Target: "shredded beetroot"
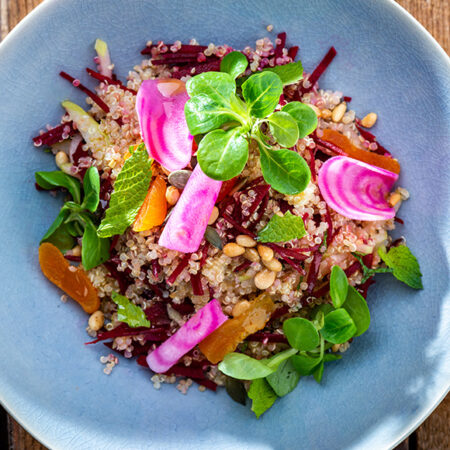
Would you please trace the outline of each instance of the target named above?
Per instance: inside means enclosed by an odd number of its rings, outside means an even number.
[[[169,284],[173,284],[186,266],[187,266],[190,259],[191,255],[190,253],[186,253],[181,260],[178,265],[167,279],[167,283]]]
[[[174,54],[161,54],[161,59],[152,59],[152,64],[155,65],[181,66],[188,65],[193,66],[198,64],[197,55],[193,54],[183,56],[176,53]],[[219,58],[215,56],[206,57],[204,63],[206,62],[211,63],[219,60]]]
[[[308,80],[310,84],[310,88],[306,88],[301,85],[301,89],[302,94],[311,91],[316,83],[332,61],[337,53],[334,47],[331,47],[327,53],[315,69],[310,76]]]
[[[288,305],[284,305],[280,307],[279,307],[272,313],[270,318],[269,323],[278,318],[281,317],[289,312],[289,307]]]
[[[275,333],[262,332],[258,332],[249,336],[246,340],[249,341],[267,342],[282,343],[288,343],[287,338],[283,335]]]
[[[33,137],[32,139],[36,146],[45,145],[50,147],[51,146],[66,139],[70,136],[72,136],[77,132],[73,127],[73,122],[68,122],[63,124],[62,124],[55,127],[40,135]]]
[[[279,199],[278,202],[281,211],[284,215],[287,211],[293,212],[294,207],[287,202],[287,201],[283,199]]]
[[[193,65],[188,65],[182,69],[172,74],[173,78],[181,79],[183,77],[189,75],[197,75],[201,73],[212,71],[220,71],[220,60],[216,60],[216,61],[192,64]],[[194,68],[196,71],[192,72]]]
[[[254,221],[250,224],[249,229],[253,231],[254,230],[256,226],[261,220],[263,216],[266,211],[269,199],[269,197],[268,192],[264,197],[260,205],[259,209],[258,214]]]
[[[77,167],[79,176],[83,179],[88,167],[84,166],[84,165],[80,167],[80,159],[89,156],[89,153],[83,149],[83,146],[85,142],[81,140],[71,158],[74,166]]]
[[[158,279],[162,269],[157,259],[155,259],[154,261],[153,259],[151,266],[152,270],[152,274],[156,281]]]
[[[254,233],[247,229],[242,226],[233,219],[226,213],[222,213],[222,217],[229,223],[238,231],[243,234],[245,234],[253,238],[257,237]]]
[[[167,333],[164,328],[160,328],[150,329],[144,327],[132,328],[122,322],[119,326],[112,330],[98,333],[97,338],[93,341],[85,343],[85,345],[95,344],[102,341],[109,339],[113,339],[119,337],[126,337],[131,336],[144,335],[146,341],[162,342],[167,339]]]
[[[302,275],[303,275],[306,273],[302,266],[295,261],[294,259],[285,257],[280,255],[280,258],[285,262],[291,266],[291,267]]]
[[[319,150],[324,151],[327,153],[331,152],[338,155],[343,156],[347,156],[347,153],[346,153],[339,147],[327,141],[323,140],[317,136],[315,132],[310,135],[316,144]]]
[[[111,277],[115,279],[118,282],[119,286],[119,290],[122,295],[124,295],[128,287],[131,283],[131,281],[128,275],[124,272],[122,272],[118,271],[117,266],[113,261],[110,260],[103,263],[103,264],[109,272]]]
[[[307,278],[307,282],[308,286],[306,292],[310,294],[311,294],[316,284],[320,265],[322,258],[322,254],[320,251],[316,251],[313,256],[313,260],[310,266]]]
[[[357,287],[358,290],[365,299],[367,298],[368,290],[371,285],[376,283],[375,282],[374,277],[370,277],[370,278],[366,280],[366,282]]]
[[[351,102],[352,98],[353,97],[348,96],[344,96],[343,99],[343,101],[347,102]]]
[[[234,187],[236,183],[237,179],[237,177],[235,177],[222,183],[222,186],[217,198],[216,203],[220,203],[226,197],[227,197]]]
[[[290,47],[288,51],[288,55],[293,61],[297,55],[299,48],[298,46],[292,46],[294,47]]]
[[[275,59],[275,64],[277,64],[276,62],[277,58],[278,58],[282,57],[282,53],[284,46],[285,48],[286,40],[286,32],[282,32],[277,35],[277,42],[274,55]]]
[[[108,113],[110,110],[107,104],[96,94],[80,83],[77,82],[80,80],[77,80],[62,70],[59,75],[63,78],[72,83],[73,86],[79,89],[91,98],[104,112]]]
[[[394,221],[400,223],[402,225],[404,225],[404,221],[400,218],[398,217],[394,217]]]
[[[203,370],[199,368],[194,368],[182,365],[183,364],[179,364],[172,366],[166,373],[165,371],[165,375],[173,375],[185,377],[190,378],[194,378],[203,379],[204,375]]]
[[[184,53],[192,53],[196,54],[200,52],[202,52],[207,49],[207,46],[195,45],[181,45],[181,47],[178,52],[174,52],[176,54],[179,52]],[[146,54],[151,54],[151,50],[156,47],[159,46],[154,44],[152,45],[144,48],[141,52],[141,54],[145,55]],[[173,46],[173,44],[172,44],[164,44],[169,48]]]
[[[215,392],[217,388],[217,384],[215,383],[211,380],[205,378],[203,379],[193,379],[193,381],[194,381],[198,384],[205,387],[206,388]]]
[[[184,315],[192,314],[195,310],[194,305],[189,301],[185,301],[181,304],[171,303],[172,308],[174,309],[181,314]]]
[[[356,121],[355,125],[359,132],[363,138],[371,143],[376,143],[377,145],[377,149],[373,152],[383,155],[388,156],[392,156],[390,152],[384,147],[379,144],[375,136],[370,132],[364,129],[361,125],[360,119],[356,119]]]
[[[315,165],[315,155],[316,149],[308,148],[310,156],[309,167],[310,167],[311,175],[312,180],[315,182],[317,177]]]
[[[190,273],[190,279],[193,292],[194,295],[198,295],[200,296],[204,294],[204,290],[201,281],[201,277],[200,273],[194,274]]]
[[[104,82],[106,84],[119,86],[122,90],[128,91],[136,95],[137,93],[136,91],[127,87],[120,81],[116,79],[113,79],[95,71],[89,68],[86,68],[87,73],[93,78],[100,81]]]
[[[147,318],[151,323],[152,326],[160,326],[158,327],[170,325],[170,320],[168,316],[166,307],[164,303],[159,302],[155,302],[153,305],[145,309],[144,312]]]
[[[268,193],[270,189],[270,185],[263,185],[255,188],[254,189],[257,193],[257,194],[253,201],[251,206],[248,211],[248,216],[251,220],[251,217],[261,203],[263,199]]]
[[[148,352],[153,344],[151,343],[153,342],[147,342],[143,345],[142,345],[135,343],[134,342],[133,349],[130,354],[134,357],[137,357],[141,355],[147,355]],[[117,348],[113,348],[113,342],[103,342],[103,346],[104,345],[113,351],[118,353],[124,356],[125,352],[125,350],[118,350]]]
[[[205,242],[201,249],[201,253],[200,268],[201,268],[205,265],[208,255],[209,242]]]
[[[248,260],[245,261],[234,269],[234,272],[238,272],[247,269],[252,263],[252,262]]]
[[[326,208],[325,219],[328,225],[326,243],[328,247],[331,243],[333,239],[333,225],[331,217],[330,210],[328,204],[326,204]],[[323,200],[322,195],[320,195],[320,196],[323,202]]]
[[[81,256],[77,256],[65,254],[64,256],[65,258],[66,259],[73,262],[81,262]]]

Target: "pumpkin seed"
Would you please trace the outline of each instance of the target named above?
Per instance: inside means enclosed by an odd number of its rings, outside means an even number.
[[[186,185],[189,178],[192,173],[192,171],[188,170],[177,170],[175,171],[170,173],[168,177],[168,180],[171,185],[179,189],[184,189],[185,185]]]
[[[225,382],[226,391],[231,398],[235,401],[245,406],[247,397],[247,393],[245,388],[242,382],[236,379],[227,376]]]
[[[207,226],[206,229],[204,237],[210,244],[217,248],[221,250],[223,249],[223,243],[221,238],[216,229],[210,226]]]

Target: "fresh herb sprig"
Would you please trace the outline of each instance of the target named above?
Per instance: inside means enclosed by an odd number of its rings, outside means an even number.
[[[242,83],[239,95],[236,88],[236,78],[246,70],[249,62],[241,52],[231,52],[221,61],[221,72],[206,72],[193,77],[187,83],[186,88],[190,98],[185,107],[185,116],[190,132],[195,136],[202,135],[199,145],[197,156],[201,169],[211,178],[224,181],[239,175],[244,168],[249,156],[249,144],[252,140],[257,143],[260,154],[261,169],[265,180],[276,190],[284,194],[297,194],[303,191],[310,181],[311,173],[306,161],[296,152],[286,149],[295,145],[298,139],[310,134],[317,126],[317,118],[313,110],[300,102],[291,102],[276,112],[283,89],[283,80],[287,83],[292,83],[301,79],[303,71],[301,63],[292,63],[251,75]],[[275,149],[273,142],[285,148]]]
[[[289,393],[295,388],[302,376],[312,375],[316,381],[320,384],[323,374],[325,363],[338,360],[342,357],[328,351],[335,344],[341,344],[364,333],[370,325],[370,314],[366,301],[353,286],[349,285],[348,280],[344,272],[340,267],[334,266],[332,270],[330,281],[330,292],[332,304],[323,304],[312,310],[312,320],[296,317],[285,320],[283,324],[283,330],[291,348],[266,359],[257,360],[247,355],[240,353],[232,353],[227,355],[219,365],[219,369],[226,375],[234,379],[247,380],[253,380],[247,393],[252,402],[252,409],[258,417],[273,405],[276,399]]]
[[[57,188],[66,188],[73,200],[66,201],[62,207],[57,217],[40,242],[50,242],[59,248],[63,253],[74,247],[77,237],[82,237],[82,252],[81,256],[83,267],[88,270],[106,261],[109,257],[109,250],[110,244],[109,239],[100,238],[97,234],[97,228],[99,220],[95,213],[98,207],[100,190],[100,180],[98,171],[96,167],[90,167],[85,174],[82,186],[79,180],[60,171],[40,172],[35,173],[35,181],[42,189],[51,190]]]
[[[117,293],[113,291],[111,298],[117,305],[117,320],[128,324],[131,328],[144,327],[150,327],[150,322],[147,318],[144,311],[138,306],[131,302],[128,298]]]

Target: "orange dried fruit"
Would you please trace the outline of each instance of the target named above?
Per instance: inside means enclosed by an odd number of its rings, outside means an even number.
[[[199,348],[211,363],[216,364],[222,360],[226,354],[233,352],[239,344],[248,336],[264,328],[276,306],[268,294],[262,294],[251,302],[247,310],[243,312],[237,317],[228,320],[199,344]]]
[[[327,142],[333,144],[343,150],[349,157],[384,169],[397,174],[400,174],[400,165],[396,159],[382,155],[366,150],[364,150],[353,145],[349,139],[338,131],[330,129],[323,130],[323,135],[322,139]]]
[[[43,273],[50,281],[61,289],[74,300],[79,303],[86,313],[91,314],[99,309],[100,305],[100,300],[95,288],[84,270],[75,266],[70,265],[58,248],[52,244],[45,242],[39,246],[39,260],[41,269]]]
[[[150,187],[146,197],[140,209],[133,225],[133,231],[137,232],[142,231],[146,231],[162,224],[163,223],[167,213],[166,186],[164,179],[160,176],[156,176]]]

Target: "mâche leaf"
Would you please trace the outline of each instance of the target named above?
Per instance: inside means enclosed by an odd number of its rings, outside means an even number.
[[[83,183],[84,197],[82,206],[92,212],[95,212],[97,208],[99,203],[100,185],[100,179],[99,174],[97,168],[93,166],[88,169],[85,174],[83,179]]]
[[[295,239],[299,239],[306,235],[303,219],[301,217],[295,216],[289,211],[285,211],[287,212],[281,217],[276,214],[272,216],[269,222],[258,234],[257,240],[264,243],[269,242],[286,242]]]
[[[197,156],[198,161],[203,172],[211,178],[222,181],[227,180],[239,175],[245,166],[248,158],[248,142],[242,135],[242,127],[237,127],[226,131],[220,129],[209,132],[201,141],[198,149]]]
[[[304,318],[298,317],[294,317],[284,321],[283,326],[283,330],[291,347],[301,351],[309,351],[314,349],[319,345],[320,339],[317,331],[312,322]]]
[[[114,184],[114,191],[111,196],[109,207],[106,211],[105,215],[97,231],[98,237],[109,237],[118,234],[122,234],[133,222],[147,194],[151,179],[151,161],[148,157],[147,151],[144,149],[135,150],[132,154],[126,161]]]
[[[303,68],[301,62],[297,61],[298,62],[294,62],[279,66],[269,67],[264,68],[263,71],[269,71],[274,73],[278,75],[284,85],[292,84],[298,81],[302,78],[303,72]]]
[[[294,195],[303,191],[309,183],[311,177],[311,173],[307,163],[299,154],[294,151],[285,149],[275,150],[267,149],[260,146],[260,154],[261,168],[264,178],[274,189],[283,194],[288,195]]]
[[[227,73],[219,72],[206,72],[191,78],[186,84],[186,88],[187,92],[191,98],[201,95],[205,95],[219,105],[226,106],[230,104],[230,98],[236,91],[236,87],[234,79]]]
[[[284,112],[288,114],[295,120],[298,127],[298,131],[299,133],[298,138],[301,139],[310,134],[317,128],[318,120],[316,113],[308,105],[295,101],[287,104],[282,108],[282,112]]]
[[[252,400],[252,410],[258,418],[266,411],[272,406],[277,398],[277,396],[269,384],[263,377],[259,379],[255,379],[251,384],[248,393],[249,398]]]
[[[134,328],[141,327],[150,327],[150,322],[146,317],[144,311],[138,306],[131,302],[128,298],[117,293],[113,292],[111,297],[114,302],[118,305],[117,314],[117,319],[122,322],[127,323],[130,327]]]
[[[357,331],[356,326],[351,317],[345,309],[340,308],[328,313],[325,317],[324,326],[321,331],[323,338],[334,344],[340,344],[345,342],[354,336]]]
[[[70,225],[65,222],[68,217],[70,213],[66,208],[62,208],[59,213],[57,217],[45,234],[41,241],[41,242],[49,242],[56,246],[62,253],[73,248],[75,244],[75,240],[73,235],[70,231]]]
[[[296,121],[291,117],[288,113],[279,111],[271,114],[266,118],[268,122],[270,131],[275,140],[281,145],[285,147],[291,147],[295,145],[298,139],[298,129]]]
[[[346,300],[349,286],[347,277],[343,269],[336,265],[332,269],[330,279],[330,294],[333,304],[335,308],[339,308],[343,305]]]
[[[389,268],[393,269],[393,275],[398,279],[414,289],[423,289],[423,285],[421,279],[422,275],[420,271],[419,263],[408,247],[404,245],[400,245],[396,247],[391,247],[387,254],[384,249],[380,247],[378,250],[379,255]]]
[[[274,391],[277,396],[281,397],[291,392],[297,385],[300,379],[300,375],[295,368],[292,363],[291,359],[287,359],[279,365],[277,371],[265,378]]]
[[[233,51],[226,55],[222,60],[220,64],[220,68],[221,72],[226,72],[234,79],[243,73],[246,69],[248,65],[248,61],[245,55],[238,51]]]
[[[57,188],[62,187],[68,190],[72,197],[74,202],[79,204],[81,201],[81,188],[79,180],[61,171],[52,171],[46,172],[43,171],[35,173],[35,178],[36,182],[40,187],[44,189],[49,190]]]
[[[358,336],[362,334],[369,328],[370,322],[370,312],[366,301],[362,295],[352,286],[348,286],[348,291],[345,302],[342,306],[349,314],[353,321],[356,327],[356,332],[354,336]]]
[[[110,240],[107,238],[100,238],[97,233],[97,230],[93,223],[87,218],[85,220],[85,226],[82,241],[82,263],[85,270],[88,270],[99,265],[108,260],[110,256],[109,252],[110,244]]]
[[[264,118],[274,110],[278,103],[283,90],[283,85],[279,76],[271,72],[260,72],[251,76],[242,84],[242,94],[252,116],[259,118]]]

